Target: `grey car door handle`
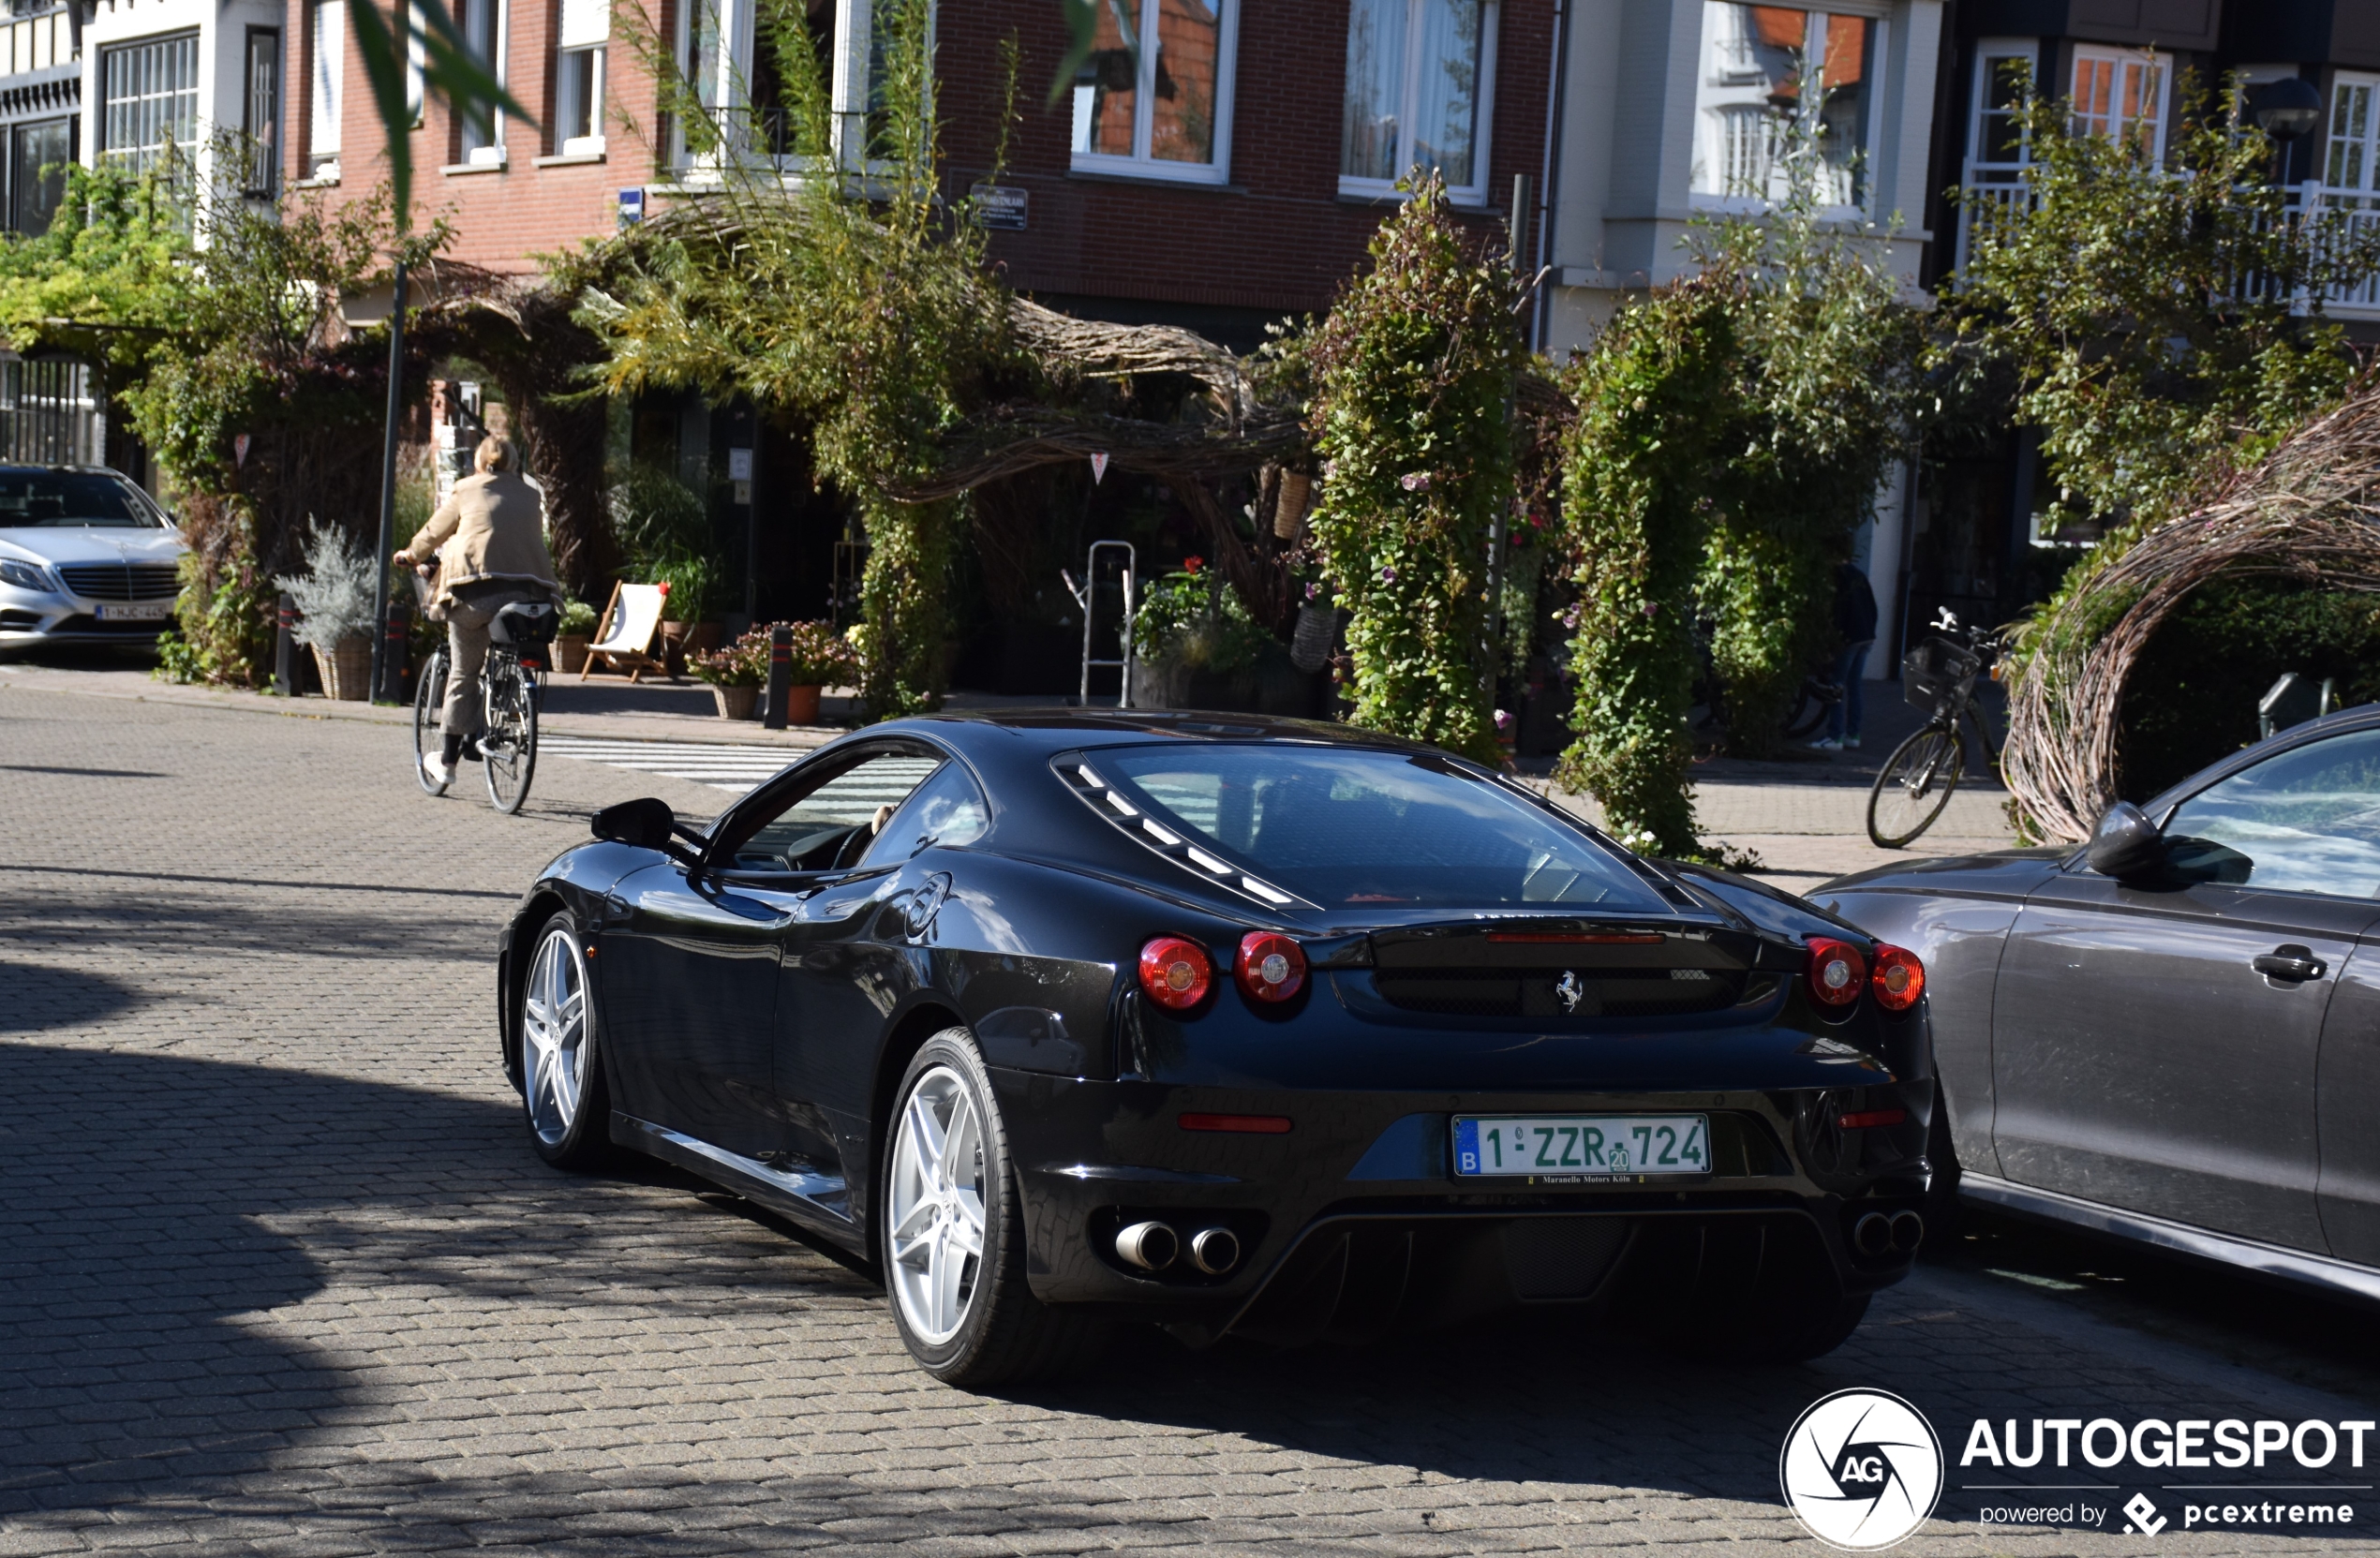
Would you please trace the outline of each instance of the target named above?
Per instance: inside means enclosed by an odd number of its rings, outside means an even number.
[[[2293,982],[2318,980],[2328,972],[2325,962],[2314,956],[2311,948],[2298,944],[2284,944],[2275,948],[2271,953],[2254,957],[2251,965],[2256,972],[2275,979]]]

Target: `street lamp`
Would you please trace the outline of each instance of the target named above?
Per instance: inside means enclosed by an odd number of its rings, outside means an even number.
[[[2298,140],[2316,129],[2322,117],[2322,97],[2313,83],[2299,76],[2288,76],[2255,84],[2247,96],[2251,120],[2272,140],[2284,144]]]

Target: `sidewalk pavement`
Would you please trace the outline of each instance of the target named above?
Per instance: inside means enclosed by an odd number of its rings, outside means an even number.
[[[1819,754],[1797,747],[1778,761],[1754,763],[1716,757],[1695,765],[1696,815],[1706,838],[1760,857],[1758,876],[1790,891],[1805,891],[1836,876],[1919,855],[1948,855],[2008,847],[2016,840],[2003,810],[2008,794],[1993,780],[1971,777],[1956,792],[1936,828],[1901,853],[1875,849],[1865,836],[1865,808],[1876,768],[1918,719],[1900,703],[1894,684],[1875,683],[1868,689],[1868,735],[1860,750]],[[857,719],[856,699],[839,691],[821,701],[826,723],[770,732],[755,720],[731,721],[718,717],[709,689],[701,683],[644,683],[558,677],[549,682],[540,727],[546,734],[607,741],[721,743],[804,751],[835,738]],[[43,662],[0,661],[0,694],[70,694],[270,717],[354,721],[409,727],[412,710],[310,696],[289,700],[245,690],[170,684],[153,679],[145,666],[116,656],[60,657]],[[1045,705],[1057,700],[955,693],[953,708]],[[1548,789],[1551,797],[1599,825],[1600,809],[1584,794]],[[1522,765],[1533,783],[1550,787],[1551,761],[1540,759]]]

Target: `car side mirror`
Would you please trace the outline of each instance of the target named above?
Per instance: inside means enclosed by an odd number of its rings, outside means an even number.
[[[606,807],[594,813],[589,824],[592,834],[598,839],[660,851],[666,849],[673,837],[674,813],[666,802],[655,797],[645,797]]]
[[[2087,848],[2087,862],[2095,872],[2120,881],[2154,872],[2164,864],[2164,841],[2159,829],[2137,805],[2119,801],[2103,815]]]

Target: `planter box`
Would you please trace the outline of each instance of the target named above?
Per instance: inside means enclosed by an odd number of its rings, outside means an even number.
[[[328,654],[319,646],[312,646],[312,654],[320,674],[325,696],[335,701],[368,701],[371,655],[370,640],[359,635],[342,641]]]
[[[553,647],[556,668],[560,674],[579,675],[586,665],[590,639],[585,636],[566,635],[556,638]]]
[[[1329,672],[1303,673],[1290,663],[1286,649],[1274,645],[1256,666],[1233,673],[1217,673],[1168,660],[1135,662],[1129,706],[1140,708],[1199,709],[1226,712],[1257,713],[1295,718],[1328,718],[1330,707]],[[1094,705],[1106,702],[1094,697]]]
[[[713,684],[711,688],[721,716],[725,719],[741,720],[752,719],[761,690],[753,686],[729,686]]]

